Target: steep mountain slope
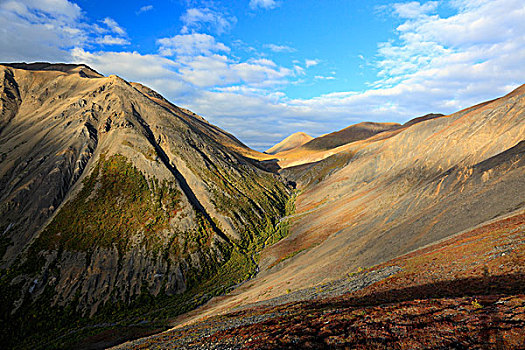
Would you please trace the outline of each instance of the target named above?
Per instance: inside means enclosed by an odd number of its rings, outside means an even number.
[[[259,160],[267,157],[249,149],[232,136],[190,112],[172,105],[152,90],[139,84],[131,84],[115,76],[104,77],[85,66],[39,64],[1,65],[0,162],[0,240],[2,304],[1,309],[2,342],[32,348],[43,345],[65,329],[84,326],[88,322],[97,323],[126,319],[132,323],[133,310],[147,309],[151,320],[162,314],[162,318],[187,310],[254,274],[256,270],[255,252],[277,240],[286,232],[275,228],[278,218],[284,214],[289,192],[277,175],[268,172]]]
[[[283,140],[266,151],[264,153],[270,154],[274,154],[294,149],[298,147],[303,145],[314,138],[303,132],[297,132],[287,137]]]
[[[350,144],[345,150],[312,166],[295,169],[287,169],[283,172],[303,189],[296,202],[296,213],[292,218],[291,236],[268,249],[261,257],[261,267],[270,266],[280,259],[303,250],[309,251],[299,255],[275,278],[267,278],[267,283],[275,284],[289,280],[298,286],[310,284],[314,280],[320,281],[343,271],[376,264],[524,206],[525,178],[525,159],[523,151],[525,136],[525,85],[506,96],[494,101],[467,109],[448,116],[427,120],[397,131],[386,137],[381,135]]]
[[[263,250],[260,260],[260,272],[255,279],[226,298],[215,301],[187,320],[194,320],[224,312],[238,306],[284,296],[291,292],[340,279],[347,273],[379,264],[511,212],[524,210],[525,204],[525,85],[502,98],[475,106],[448,116],[434,118],[406,127],[384,132],[363,140],[339,147],[337,153],[315,163],[283,169],[282,174],[289,180],[297,183],[299,193],[295,202],[295,213],[282,219],[281,225],[290,227],[289,237]]]

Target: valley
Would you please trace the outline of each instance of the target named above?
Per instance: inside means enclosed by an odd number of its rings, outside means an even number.
[[[524,323],[525,225],[525,85],[501,97],[448,115],[430,113],[402,124],[363,122],[314,138],[299,131],[263,153],[251,149],[236,138],[188,110],[174,105],[149,87],[113,76],[106,77],[85,65],[36,63],[0,65],[0,233],[1,343],[8,348],[151,349],[182,348],[380,348],[388,344],[397,348],[475,348],[489,344],[491,348],[519,348],[525,344]]]

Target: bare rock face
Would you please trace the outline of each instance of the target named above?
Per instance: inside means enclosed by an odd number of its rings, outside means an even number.
[[[186,303],[198,290],[207,298],[250,276],[256,268],[252,255],[274,234],[274,226],[284,211],[288,190],[277,175],[266,171],[259,161],[266,156],[249,149],[235,138],[192,113],[171,104],[154,91],[139,84],[131,84],[116,76],[104,77],[86,66],[40,63],[0,65],[0,247],[2,287],[8,289],[2,310],[2,320],[11,324],[10,329],[35,326],[44,329],[45,312],[35,310],[37,304],[73,314],[96,317],[101,309],[110,314],[112,305],[136,305],[151,297],[149,301],[180,295]],[[39,325],[22,324],[27,313],[34,313]],[[212,280],[220,272],[225,278]]]

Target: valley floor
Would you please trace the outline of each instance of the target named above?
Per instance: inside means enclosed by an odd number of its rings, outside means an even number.
[[[495,221],[363,271],[356,271],[342,279],[307,289],[291,292],[283,296],[231,310],[226,314],[211,316],[203,320],[156,335],[120,345],[116,349],[290,349],[300,348],[401,349],[425,348],[430,349],[525,349],[525,211]]]

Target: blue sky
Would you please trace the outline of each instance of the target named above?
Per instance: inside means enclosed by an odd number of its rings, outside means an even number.
[[[141,82],[157,90],[174,103],[190,109],[230,132],[255,149],[264,150],[295,131],[303,131],[316,136],[365,120],[401,122],[431,112],[450,113],[482,101],[500,96],[525,82],[525,3],[521,0],[362,1],[352,0],[254,0],[234,1],[180,0],[161,1],[153,0],[116,1],[80,0],[0,0],[0,61],[41,61],[86,63],[105,75],[116,74],[128,80]]]

